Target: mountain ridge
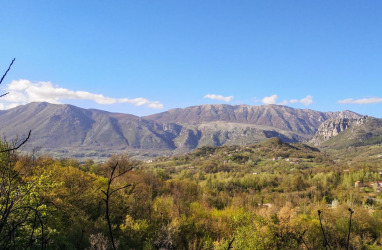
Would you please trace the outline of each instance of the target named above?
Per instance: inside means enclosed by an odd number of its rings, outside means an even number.
[[[307,141],[312,137],[323,122],[334,117],[361,117],[361,115],[350,111],[332,112],[322,112],[305,109],[295,109],[287,106],[269,105],[258,106],[240,105],[235,106],[223,104],[194,106],[182,109],[175,109],[156,114],[141,117],[129,114],[116,113],[95,109],[84,109],[68,104],[53,104],[41,102],[43,103],[31,103],[0,112],[0,122],[1,132],[8,138],[12,138],[17,135],[21,137],[32,128],[32,137],[28,143],[28,148],[39,147],[60,157],[66,156],[87,157],[94,155],[106,155],[121,152],[132,152],[136,154],[157,155],[183,153],[202,146],[241,145],[256,143],[272,137],[278,137],[287,142],[296,142]]]
[[[342,116],[356,118],[362,116],[352,111],[327,112],[323,112],[306,109],[295,109],[287,106],[277,105],[261,105],[257,106],[243,105],[213,104],[208,104],[206,105],[201,105],[188,107],[183,109],[179,108],[173,109],[160,113],[147,116],[144,116],[145,119],[154,120],[158,122],[162,122],[186,124],[199,124],[202,122],[225,121],[271,126],[278,128],[306,134],[313,134],[321,123],[328,119],[341,115]]]

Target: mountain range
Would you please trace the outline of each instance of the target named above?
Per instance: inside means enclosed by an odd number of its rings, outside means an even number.
[[[351,111],[329,112],[322,112],[306,109],[295,109],[287,106],[275,105],[252,106],[246,105],[226,105],[222,104],[193,106],[182,109],[173,109],[160,113],[142,117],[127,114],[107,112],[101,110],[80,108],[72,105],[60,104],[52,104],[44,102],[24,105],[0,112],[0,122],[1,132],[9,141],[17,137],[21,139],[25,137],[29,130],[32,130],[32,136],[23,150],[37,149],[57,157],[89,157],[102,158],[114,153],[126,152],[141,157],[150,157],[167,154],[177,154],[184,153],[203,146],[240,145],[252,144],[263,141],[268,138],[277,137],[286,142],[309,142],[316,145],[321,145],[324,141],[332,139],[332,136],[323,137],[318,135],[324,130],[334,128],[326,125],[346,121],[354,121],[367,118]],[[337,134],[353,126],[348,125],[336,130]],[[381,126],[379,122],[374,122],[374,126]]]

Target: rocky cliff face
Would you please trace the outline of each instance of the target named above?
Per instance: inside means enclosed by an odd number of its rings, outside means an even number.
[[[321,145],[324,142],[328,140],[349,128],[361,125],[365,123],[367,119],[367,116],[363,116],[358,118],[350,117],[345,114],[340,114],[337,118],[333,118],[328,120],[324,122],[320,125],[316,134],[315,135],[309,142],[314,145],[317,146]]]

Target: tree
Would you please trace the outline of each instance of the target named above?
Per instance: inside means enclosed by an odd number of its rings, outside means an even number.
[[[50,203],[39,196],[38,188],[35,182],[39,182],[38,178],[27,181],[26,177],[30,174],[26,167],[32,163],[27,160],[22,163],[19,161],[20,157],[16,151],[29,140],[32,131],[29,131],[28,135],[21,143],[13,142],[15,143],[0,142],[0,249],[17,248],[25,248],[32,247],[39,242],[42,249],[46,248],[47,243],[45,223],[47,218],[46,212]],[[0,80],[1,84],[14,63],[15,59],[13,59],[7,70]],[[4,93],[0,97],[3,97],[9,93]]]
[[[113,233],[112,223],[110,215],[110,200],[113,194],[114,194],[118,191],[132,187],[132,186],[133,185],[129,184],[112,189],[112,185],[115,180],[133,169],[134,167],[129,166],[126,168],[120,168],[120,172],[116,173],[117,168],[119,165],[117,161],[113,167],[112,167],[109,179],[108,180],[107,187],[106,191],[102,190],[101,189],[102,192],[105,196],[104,201],[106,206],[105,213],[106,218],[108,225],[109,234],[111,239],[112,248],[115,250],[117,249],[117,246]]]

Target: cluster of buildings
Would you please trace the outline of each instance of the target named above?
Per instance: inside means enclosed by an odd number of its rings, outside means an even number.
[[[355,183],[355,187],[357,188],[364,187],[368,187],[373,188],[376,192],[380,192],[382,185],[382,181],[375,181],[367,183],[364,183],[360,181],[356,181]]]

